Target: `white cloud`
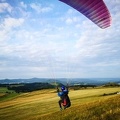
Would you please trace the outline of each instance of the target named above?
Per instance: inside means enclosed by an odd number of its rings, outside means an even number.
[[[52,10],[56,10],[50,5],[46,6],[46,4],[43,5],[34,3],[28,4],[21,2],[18,6],[14,6],[14,9],[12,9],[11,16],[7,14],[2,18],[0,28],[0,43],[1,41],[0,48],[0,71],[1,75],[5,76],[5,74],[9,76],[9,71],[11,71],[11,76],[14,77],[14,73],[21,73],[16,77],[21,76],[35,77],[42,76],[52,76],[53,72],[54,71],[56,75],[54,76],[61,76],[59,77],[69,76],[79,77],[81,74],[83,77],[92,76],[95,72],[99,77],[101,73],[96,73],[99,72],[98,68],[108,70],[114,68],[114,70],[118,68],[115,66],[119,67],[120,59],[120,44],[119,40],[120,36],[120,28],[119,21],[120,15],[118,6],[116,6],[115,11],[113,8],[112,16],[112,26],[104,30],[99,28],[93,23],[88,19],[81,14],[72,9],[68,9],[68,11],[62,13],[62,11],[54,11],[58,13],[61,12],[61,14],[51,14],[54,16],[51,18],[47,18],[46,13]],[[35,15],[36,11],[43,14],[42,18]],[[1,12],[6,11],[8,12],[7,8],[0,7]],[[27,14],[31,15],[26,18]],[[120,3],[116,0],[115,2]],[[67,74],[71,74],[70,76]]]
[[[69,18],[67,18],[66,21],[67,24],[69,24],[73,23],[73,20]]]
[[[80,22],[80,21],[79,17],[73,17],[69,18],[65,18],[67,19],[65,20],[67,24],[71,24],[75,23]]]
[[[71,15],[70,16],[74,14],[75,10],[72,9],[68,9],[67,14]]]
[[[26,4],[22,1],[21,3],[20,1],[20,6],[25,9],[27,9],[27,4]]]
[[[118,25],[119,23],[118,19],[120,19],[116,16],[119,16],[119,12],[115,17],[116,17],[118,18],[114,18],[111,27],[108,28],[103,30],[104,29],[101,29],[94,25],[88,25],[89,22],[85,21],[83,23],[83,27],[82,27],[83,29],[82,34],[81,34],[79,39],[76,44],[76,48],[82,50],[80,49],[84,50],[80,53],[84,55],[85,55],[85,51],[87,52],[86,54],[88,53],[87,51],[89,51],[89,53],[95,53],[97,54],[95,55],[99,55],[101,52],[101,54],[105,54],[106,52],[108,53],[109,51],[116,50],[117,46],[118,47],[119,42],[118,39],[120,38],[116,36],[120,36],[119,32],[119,28],[120,26]],[[90,55],[94,55],[95,54],[90,54]],[[117,26],[115,25],[116,23],[117,25]],[[117,20],[114,20],[115,19]]]
[[[42,7],[42,5],[41,4],[37,4],[34,3],[30,4],[31,8],[38,12],[39,13],[43,13],[51,11],[52,9],[50,6],[46,7]]]
[[[87,65],[87,66],[91,65],[91,67],[95,67],[95,69],[98,65],[100,67],[104,66],[108,67],[113,66],[119,66],[120,60],[120,54],[119,56],[120,51],[119,47],[120,43],[119,41],[120,35],[120,28],[119,21],[120,15],[119,11],[115,11],[117,12],[113,15],[112,16],[112,24],[109,28],[105,29],[104,30],[99,28],[93,24],[89,21],[87,20],[80,24],[81,25],[77,24],[77,28],[81,28],[82,31],[78,40],[76,40],[76,43],[75,48],[76,52],[74,55],[75,58],[79,60],[75,62],[78,65]]]
[[[11,38],[10,34],[15,32],[11,30],[14,28],[20,27],[24,22],[24,19],[21,18],[17,19],[9,17],[7,18],[5,18],[2,22],[0,28],[0,41],[4,41],[5,43],[5,40],[9,40],[10,36]]]
[[[6,11],[10,13],[11,13],[12,9],[13,9],[12,6],[11,6],[7,3],[0,3],[0,13],[5,13]]]
[[[4,24],[3,22],[4,29],[12,29],[13,27],[17,27],[22,25],[24,21],[25,20],[21,18],[17,19],[9,17],[10,18],[5,18],[4,20]]]
[[[4,45],[0,48],[1,54],[2,55],[6,55],[6,57],[15,58],[21,59],[33,62],[41,60],[43,61],[46,60],[51,59],[52,55],[55,54],[57,54],[54,57],[60,53],[65,47],[65,45],[61,43],[57,43],[53,40],[57,38],[58,38],[58,35],[54,35],[53,33],[48,33],[51,31],[47,30],[49,31],[44,30],[45,29],[44,27],[43,31],[34,31],[24,30],[20,30],[14,31],[14,28],[13,31],[11,29],[11,34],[4,33],[3,36],[5,36],[9,37]],[[11,23],[11,25],[7,25],[6,21],[5,23],[6,23],[4,28],[7,29],[8,29],[8,27],[12,28],[13,27]],[[17,23],[13,25],[17,26],[22,24]]]

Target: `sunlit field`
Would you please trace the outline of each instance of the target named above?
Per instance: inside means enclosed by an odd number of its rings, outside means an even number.
[[[56,120],[56,118],[66,120],[88,120],[87,117],[91,116],[92,120],[94,116],[94,119],[98,120],[102,117],[107,120],[109,116],[109,114],[116,114],[115,116],[119,118],[118,113],[120,113],[120,94],[109,95],[113,93],[120,91],[120,87],[115,87],[113,88],[97,88],[77,90],[70,90],[69,95],[72,105],[71,107],[65,110],[61,111],[59,109],[58,103],[59,97],[58,97],[55,89],[40,90],[38,91],[26,93],[17,94],[16,96],[12,96],[11,99],[6,100],[1,97],[3,93],[0,93],[0,120],[35,120],[44,119]],[[95,114],[96,115],[97,113],[98,111],[98,117],[93,115]],[[108,94],[105,97],[104,94]]]

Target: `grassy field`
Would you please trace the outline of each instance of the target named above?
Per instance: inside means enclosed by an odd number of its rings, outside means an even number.
[[[49,90],[43,90],[27,93],[17,94],[8,99],[7,100],[7,96],[3,98],[2,100],[0,95],[0,120],[89,120],[119,120],[120,116],[120,96],[119,94],[111,95],[109,94],[114,93],[120,91],[120,87],[116,87],[114,88],[94,88],[90,89],[74,90],[70,90],[70,91],[69,95],[71,100],[72,106],[64,111],[60,111],[59,109],[58,102],[59,98],[56,93],[57,92],[53,89]],[[0,94],[4,94],[2,93],[0,93]],[[103,95],[106,94],[106,96]]]

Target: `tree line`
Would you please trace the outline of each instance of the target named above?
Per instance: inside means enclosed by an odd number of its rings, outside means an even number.
[[[0,84],[0,87],[7,87],[8,90],[13,90],[17,93],[24,92],[30,92],[38,90],[47,89],[54,88],[54,86],[48,83],[22,83],[18,84]]]

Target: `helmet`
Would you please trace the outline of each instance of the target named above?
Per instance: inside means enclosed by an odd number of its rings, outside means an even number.
[[[61,89],[62,91],[65,90],[65,86],[62,86]]]

